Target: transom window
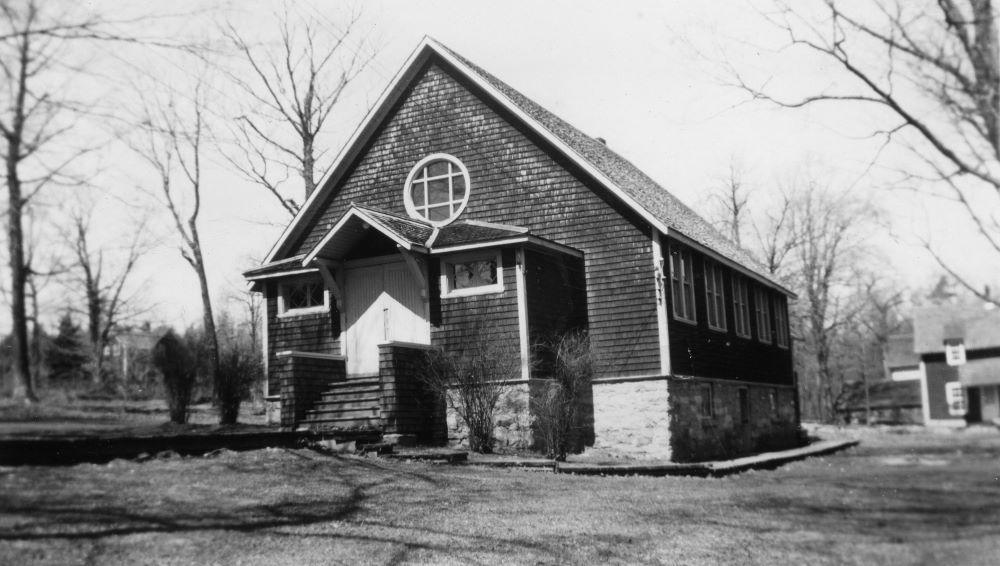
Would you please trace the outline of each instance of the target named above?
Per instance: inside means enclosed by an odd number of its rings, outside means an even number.
[[[769,310],[769,300],[767,292],[762,287],[754,286],[754,306],[759,342],[771,344],[771,323]]]
[[[715,262],[710,260],[705,260],[705,285],[707,312],[707,321],[710,329],[722,331],[726,331],[727,325],[725,310],[723,275],[722,266]]]
[[[321,280],[305,279],[299,279],[279,284],[278,311],[280,315],[294,315],[325,311],[329,309],[327,296],[325,288]]]
[[[676,319],[688,322],[696,322],[692,257],[690,251],[671,247],[670,252],[670,268],[673,314]]]
[[[419,161],[409,175],[406,181],[404,199],[406,210],[411,217],[425,220],[436,226],[443,226],[455,220],[466,207],[469,196],[469,175],[464,165],[455,157],[445,154],[433,154]]]
[[[734,323],[736,334],[741,337],[747,338],[751,337],[749,309],[749,301],[747,283],[744,277],[739,275],[734,274],[732,279],[733,293],[734,317]]]
[[[441,288],[444,297],[502,292],[503,288],[501,259],[499,253],[488,252],[477,254],[464,254],[447,258],[442,260]]]

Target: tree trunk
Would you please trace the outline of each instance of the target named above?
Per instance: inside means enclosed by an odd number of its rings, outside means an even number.
[[[219,368],[219,349],[209,288],[196,223],[192,220],[189,224],[191,232],[191,248],[194,261],[192,265],[198,276],[203,307],[203,323],[210,359],[211,378],[213,386],[217,389],[215,382]]]
[[[25,294],[27,272],[24,260],[22,219],[23,203],[17,167],[20,150],[20,140],[12,135],[7,141],[6,171],[8,191],[8,227],[9,261],[11,272],[12,355],[12,369],[14,381],[13,398],[26,403],[38,402],[34,391],[30,369]]]

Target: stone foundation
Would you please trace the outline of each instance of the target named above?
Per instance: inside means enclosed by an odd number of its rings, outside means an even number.
[[[687,462],[734,458],[750,454],[798,447],[799,427],[795,417],[795,391],[792,387],[730,381],[693,379],[669,379],[670,418],[672,461]],[[739,397],[741,388],[747,391],[749,406],[748,422],[742,422]],[[713,400],[711,415],[703,414],[703,399],[706,384],[711,387]]]
[[[494,451],[501,452],[522,451],[530,448],[533,442],[532,431],[532,421],[529,411],[529,396],[527,384],[517,384],[511,386],[501,400],[495,418],[494,439],[495,437]],[[449,398],[446,416],[448,439],[450,445],[462,447],[468,447],[468,430],[464,422],[458,415]]]
[[[668,381],[665,377],[649,380],[598,381],[593,384],[593,401],[595,449],[637,458],[671,459],[671,454]]]
[[[280,397],[266,398],[264,402],[266,424],[271,425],[280,425]]]

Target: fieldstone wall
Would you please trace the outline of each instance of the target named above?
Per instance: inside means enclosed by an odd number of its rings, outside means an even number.
[[[640,381],[595,382],[593,388],[594,448],[624,455],[643,458],[670,459],[672,454],[669,403],[670,394],[666,377]]]
[[[524,451],[530,448],[533,442],[532,429],[532,420],[529,410],[529,388],[527,384],[514,384],[507,390],[498,407],[494,432],[495,441],[494,450],[498,452]],[[446,415],[448,440],[450,445],[468,447],[468,428],[458,414],[449,398]]]
[[[281,429],[292,430],[304,419],[306,412],[329,386],[332,382],[346,380],[346,363],[343,357],[316,357],[302,352],[289,352],[280,354],[273,368],[280,380]]]
[[[266,423],[269,425],[279,425],[281,412],[280,397],[272,399],[266,399],[264,402]]]
[[[732,458],[750,454],[796,447],[799,441],[799,425],[795,417],[795,393],[793,388],[717,380],[691,379],[670,379],[669,384],[670,441],[673,461],[688,462]],[[739,399],[739,389],[746,389],[749,403],[748,422],[742,422]],[[705,415],[703,409],[704,384],[711,384],[713,401],[711,415]]]

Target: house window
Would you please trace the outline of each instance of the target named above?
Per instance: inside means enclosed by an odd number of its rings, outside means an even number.
[[[734,274],[732,282],[733,290],[734,322],[735,330],[737,335],[746,338],[751,338],[749,307],[748,291],[746,279],[739,275]]]
[[[771,344],[771,323],[770,319],[768,295],[765,289],[755,286],[754,289],[754,308],[759,342]]]
[[[702,417],[712,417],[714,414],[714,389],[712,383],[702,383],[700,386],[700,403],[701,401],[700,412]]]
[[[692,323],[696,322],[694,292],[694,283],[692,259],[691,252],[672,247],[670,251],[670,268],[672,295],[672,302],[673,314],[676,319]]]
[[[966,401],[963,387],[961,382],[949,382],[945,384],[946,400],[950,416],[963,416],[967,413]]]
[[[750,421],[750,407],[749,392],[747,388],[743,387],[738,389],[738,393],[739,415],[741,424],[748,424]]]
[[[425,220],[436,226],[443,226],[455,220],[466,207],[469,197],[469,174],[464,165],[455,157],[445,154],[433,154],[423,159],[414,166],[406,180],[404,195],[405,208],[411,217]]]
[[[492,253],[465,254],[442,259],[441,288],[443,296],[448,297],[503,292],[502,269],[501,257],[499,252]]]
[[[707,319],[709,328],[720,331],[727,331],[727,324],[725,310],[723,275],[721,265],[711,260],[706,260],[705,265],[705,288],[707,311]]]
[[[787,300],[782,297],[775,301],[774,305],[775,325],[776,342],[779,347],[788,348],[789,344],[789,333],[787,307]]]
[[[278,316],[290,316],[329,311],[328,295],[322,281],[310,279],[300,279],[279,284],[278,307]]]

